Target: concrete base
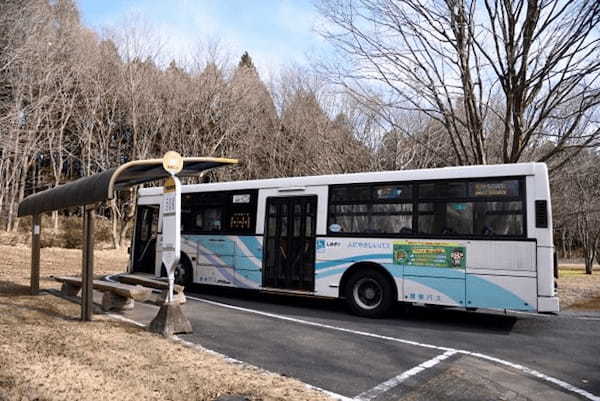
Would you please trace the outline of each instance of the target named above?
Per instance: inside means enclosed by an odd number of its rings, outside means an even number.
[[[173,302],[181,304],[186,303],[186,298],[184,293],[182,292],[175,292],[173,298]],[[166,302],[167,297],[168,293],[168,290],[163,290],[160,295],[159,299],[163,302],[161,304]]]
[[[113,310],[117,311],[130,310],[134,308],[135,304],[132,298],[120,296],[111,292],[104,292],[102,298],[102,309],[105,311],[109,311]]]
[[[160,334],[167,337],[177,334],[181,334],[192,333],[192,327],[190,322],[184,314],[180,304],[176,302],[169,303],[166,303],[161,306],[159,312],[149,325],[149,331]]]
[[[159,306],[163,305],[166,301],[167,293],[166,291],[163,291],[159,293],[152,293],[147,301],[145,302],[149,302]],[[176,293],[173,298],[173,302],[176,303],[183,304],[186,302],[186,298],[184,293]]]

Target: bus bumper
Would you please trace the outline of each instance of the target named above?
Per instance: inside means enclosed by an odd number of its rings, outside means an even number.
[[[559,298],[554,296],[552,297],[538,297],[538,312],[552,312],[556,313],[559,312]]]

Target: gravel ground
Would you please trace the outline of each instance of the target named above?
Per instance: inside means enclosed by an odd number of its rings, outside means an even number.
[[[308,388],[297,380],[265,372],[248,366],[231,363],[216,355],[187,348],[128,324],[114,321],[97,314],[91,323],[79,323],[79,306],[51,295],[29,296],[29,248],[22,246],[0,246],[2,258],[0,273],[0,400],[95,400],[213,400],[226,394],[243,394],[254,400],[328,400],[327,396]],[[56,286],[50,275],[76,275],[80,273],[81,251],[43,248],[41,258],[42,289]],[[125,251],[96,251],[95,272],[101,274],[123,272],[127,259]]]

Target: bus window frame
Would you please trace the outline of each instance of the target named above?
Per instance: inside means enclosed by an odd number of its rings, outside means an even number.
[[[203,230],[194,228],[192,229],[187,228],[181,233],[184,235],[225,235],[248,236],[256,236],[256,225],[258,210],[258,189],[249,189],[245,190],[209,191],[185,192],[181,197],[199,195],[208,196],[212,195],[216,196],[223,196],[227,201],[223,203],[219,203],[215,201],[203,203],[201,208],[204,212],[208,208],[221,208],[221,229],[217,231]],[[230,229],[230,220],[233,213],[235,212],[233,206],[233,196],[242,194],[250,194],[250,200],[247,204],[250,211],[250,227],[248,230]],[[183,198],[182,200],[182,220],[184,217]],[[197,213],[192,212],[192,220],[195,220]],[[194,202],[192,201],[191,207],[193,208]],[[186,226],[184,222],[183,226]]]
[[[385,238],[407,238],[480,240],[501,241],[536,241],[529,237],[527,221],[527,195],[526,176],[496,176],[489,177],[425,180],[396,181],[338,184],[328,185],[328,194],[326,218],[327,222],[327,236],[334,237],[362,237]],[[450,235],[422,233],[418,231],[419,203],[428,203],[495,202],[521,202],[522,235],[496,235],[464,234]],[[365,232],[361,233],[339,232],[334,232],[329,229],[331,222],[331,217],[335,215],[331,213],[332,206],[336,205],[365,204],[368,203],[372,204],[385,203],[412,203],[412,233],[373,233]],[[332,189],[343,187],[350,188],[356,186],[369,186],[372,195],[375,186],[384,186],[387,185],[412,185],[412,196],[411,200],[384,201],[380,199],[374,200],[373,194],[368,202],[362,200],[354,201],[334,202],[331,193]],[[469,196],[469,183],[478,182],[498,182],[517,179],[519,186],[519,196]],[[427,184],[446,183],[449,182],[466,182],[466,191],[464,197],[450,198],[431,197],[427,198],[419,198],[419,184]]]

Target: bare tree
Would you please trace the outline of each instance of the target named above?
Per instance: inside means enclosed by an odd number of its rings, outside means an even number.
[[[530,0],[322,0],[318,7],[328,23],[320,28],[321,33],[335,48],[341,57],[324,66],[330,77],[364,103],[379,111],[393,129],[402,130],[402,113],[407,110],[425,113],[443,127],[457,164],[483,164],[496,161],[510,163],[533,158],[558,166],[575,153],[566,151],[599,145],[600,132],[595,115],[600,97],[600,37],[598,29],[600,18],[600,3],[596,1]],[[499,160],[490,160],[489,138],[495,135],[501,137]],[[542,153],[534,151],[547,142],[553,144]],[[557,121],[563,122],[564,129],[556,131],[554,126]],[[502,125],[488,123],[490,119],[498,119]]]
[[[6,6],[2,19],[3,41],[3,49],[0,53],[1,79],[4,83],[5,92],[2,101],[2,114],[0,118],[2,135],[2,162],[3,166],[2,191],[0,195],[0,209],[5,208],[7,213],[6,226],[7,230],[17,229],[19,220],[14,219],[17,203],[25,196],[28,175],[33,164],[39,155],[44,154],[42,144],[46,142],[48,135],[55,127],[63,125],[65,114],[61,104],[67,91],[63,85],[70,81],[64,75],[66,64],[63,59],[65,55],[64,40],[69,34],[73,22],[74,10],[69,4],[61,2],[51,5],[44,1],[33,1],[24,3],[15,2]]]
[[[191,58],[194,64],[163,63],[162,39],[139,16],[131,15],[117,28],[100,33],[93,32],[81,25],[74,0],[9,0],[0,4],[0,181],[0,215],[3,227],[11,231],[17,227],[16,206],[26,194],[103,170],[134,159],[158,157],[167,150],[174,149],[186,154],[239,157],[243,167],[214,173],[216,179],[238,179],[364,170],[372,166],[370,139],[375,117],[371,111],[358,103],[337,105],[338,95],[326,92],[317,77],[303,70],[287,76],[275,90],[265,85],[248,55],[243,56],[240,65],[229,63],[227,52],[217,41],[208,41]],[[112,243],[116,248],[124,242],[134,214],[135,190],[121,195],[109,207],[101,209],[99,214],[112,219]],[[55,227],[60,222],[55,213]]]
[[[592,274],[594,261],[599,257],[600,245],[600,179],[599,156],[591,152],[586,151],[581,153],[568,163],[568,168],[562,169],[560,173],[553,178],[554,195],[553,202],[554,215],[561,233],[561,238],[564,242],[569,235],[582,250],[586,274]]]

